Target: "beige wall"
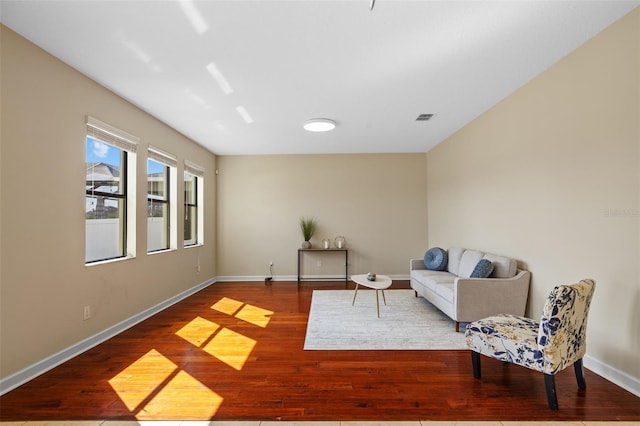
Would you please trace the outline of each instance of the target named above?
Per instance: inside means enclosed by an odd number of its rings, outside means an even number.
[[[373,272],[407,276],[409,258],[423,255],[426,244],[426,196],[425,191],[426,167],[425,154],[248,156],[218,156],[218,276],[264,277],[269,271],[269,262],[274,261],[274,276],[290,278],[296,274],[297,251],[303,240],[299,225],[300,216],[314,216],[318,223],[318,229],[311,242],[318,248],[323,239],[344,236],[349,253],[349,274]],[[303,264],[305,275],[330,275],[342,271],[342,258],[334,265],[329,257],[308,258]],[[317,259],[323,263],[317,268]]]
[[[640,376],[640,145],[640,9],[636,9],[427,154],[428,232],[430,246],[462,246],[514,256],[533,274],[528,313],[539,317],[546,296],[554,285],[571,283],[585,277],[595,278],[597,286],[589,321],[587,355],[638,380]]]
[[[214,230],[215,192],[215,157],[189,140],[49,55],[3,26],[1,31],[1,263],[0,267],[1,291],[1,373],[3,378],[199,284],[215,276]],[[84,263],[84,242],[85,118],[87,114],[140,137],[137,160],[137,255],[135,259],[88,267]],[[205,246],[152,255],[146,255],[146,150],[149,143],[177,155],[180,175],[185,158],[205,167]],[[83,308],[86,304],[92,306],[93,318],[83,322]],[[179,247],[182,240],[182,227],[178,226]],[[178,191],[178,202],[182,204],[182,191]],[[200,256],[201,272],[195,271]],[[178,215],[183,211],[178,204]]]

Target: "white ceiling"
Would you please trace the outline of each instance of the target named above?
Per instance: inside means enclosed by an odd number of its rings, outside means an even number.
[[[196,0],[116,1],[0,1],[0,21],[13,30],[218,155],[266,154],[426,152],[638,5],[640,1],[406,1],[378,0],[370,11],[370,0],[310,1],[200,1]],[[320,134],[303,131],[302,122],[313,117],[332,118],[339,124],[334,131]],[[207,68],[210,63],[225,77],[229,86],[223,89]],[[415,122],[418,114],[435,113],[431,121]],[[254,121],[248,124],[237,110],[242,107]],[[195,11],[200,23],[188,19],[188,10]]]

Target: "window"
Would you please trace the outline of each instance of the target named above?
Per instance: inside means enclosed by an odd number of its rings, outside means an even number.
[[[184,246],[193,245],[197,243],[197,216],[198,208],[197,201],[198,181],[196,176],[191,174],[185,171],[184,176],[185,217],[184,224]]]
[[[111,259],[135,256],[135,165],[137,138],[88,116],[87,123],[86,150],[86,195],[85,218],[85,264]]]
[[[147,165],[147,252],[155,252],[176,247],[175,204],[176,193],[175,188],[176,184],[175,177],[176,158],[170,154],[153,147],[149,147]]]
[[[152,252],[169,248],[169,167],[153,160],[149,159],[147,163],[148,186],[147,195],[147,251]]]
[[[203,188],[203,169],[190,163],[185,163],[184,182],[184,246],[189,246],[203,243],[203,211],[202,206]]]

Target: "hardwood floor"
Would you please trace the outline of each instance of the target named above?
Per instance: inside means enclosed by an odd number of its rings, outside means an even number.
[[[560,411],[548,410],[542,375],[527,369],[483,358],[483,380],[473,379],[469,351],[303,351],[306,323],[313,289],[345,288],[344,283],[303,283],[299,290],[293,282],[276,282],[270,285],[259,283],[217,283],[5,395],[0,398],[0,421],[109,419],[116,420],[381,420],[488,420],[585,421],[640,420],[640,398],[616,386],[590,371],[585,371],[587,390],[578,389],[571,367],[558,374],[556,380]],[[393,288],[408,288],[407,282],[394,282]]]

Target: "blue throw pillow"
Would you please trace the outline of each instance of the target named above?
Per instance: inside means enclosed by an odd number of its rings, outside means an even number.
[[[494,267],[493,263],[487,259],[481,259],[476,265],[469,278],[486,278],[490,276],[493,271]]]
[[[447,252],[443,249],[438,247],[434,247],[429,249],[424,256],[424,261],[425,267],[429,270],[444,271],[446,268],[448,260]]]

